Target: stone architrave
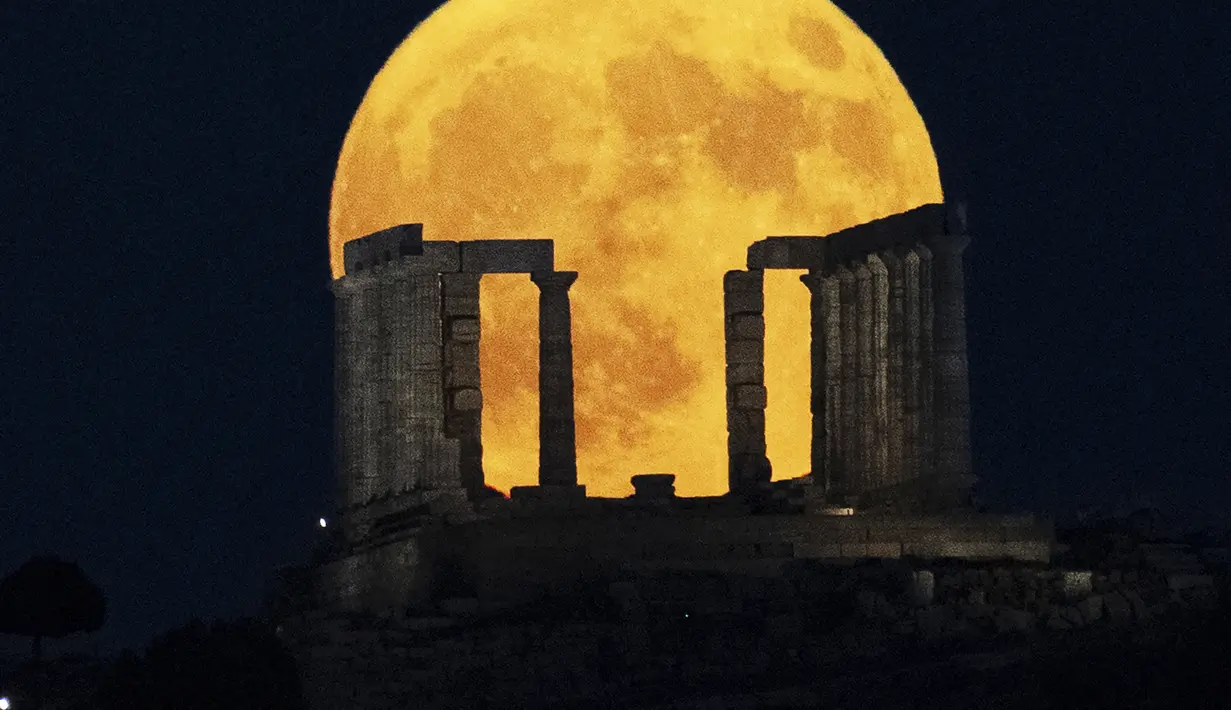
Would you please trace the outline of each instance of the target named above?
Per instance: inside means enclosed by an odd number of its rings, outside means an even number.
[[[723,278],[728,436],[729,491],[742,494],[769,480],[769,468],[766,453],[764,411],[768,400],[764,384],[764,318],[763,270],[741,271],[727,271]]]
[[[888,285],[888,325],[886,337],[887,356],[887,409],[886,422],[888,454],[887,476],[889,484],[899,484],[906,480],[904,461],[905,436],[904,427],[904,390],[903,386],[905,358],[905,281],[904,266],[897,254],[890,250],[881,253],[880,257],[886,269]]]
[[[826,358],[825,366],[826,408],[825,418],[827,435],[826,446],[828,483],[825,489],[827,496],[835,496],[847,488],[844,461],[842,457],[843,435],[842,402],[845,395],[842,386],[842,328],[841,284],[836,272],[830,271],[823,279],[824,297],[824,330]]]
[[[482,467],[482,439],[481,434],[482,404],[479,353],[480,329],[479,296],[481,273],[447,273],[441,275],[444,304],[443,317],[445,413],[444,432],[447,437],[457,440],[459,449],[459,475],[463,486],[473,499],[486,485]]]
[[[810,296],[810,408],[812,419],[810,458],[813,479],[828,488],[827,414],[828,410],[826,401],[827,387],[827,361],[826,350],[827,344],[825,295],[824,278],[820,270],[813,269],[799,279],[808,288]]]
[[[841,359],[840,377],[841,381],[841,426],[842,436],[840,440],[842,495],[848,496],[856,492],[860,483],[858,463],[860,444],[858,415],[859,409],[857,304],[858,306],[858,287],[855,274],[849,267],[843,266],[837,272],[840,294],[841,345],[840,355]]]
[[[540,459],[539,486],[577,486],[577,476],[574,413],[574,388],[571,333],[571,309],[568,290],[579,275],[575,271],[537,271],[531,273],[531,279],[540,289],[539,327],[540,331],[539,393],[540,415]]]
[[[932,276],[935,299],[935,318],[933,367],[935,387],[935,460],[939,502],[943,505],[955,505],[964,500],[974,482],[971,468],[969,409],[970,405],[964,297],[963,253],[970,240],[966,234],[944,234],[932,240]]]
[[[932,253],[925,245],[917,245],[915,249],[919,258],[919,321],[920,325],[919,346],[919,451],[919,477],[931,480],[935,470],[934,445],[935,435],[933,362],[934,346],[934,295],[932,273]]]
[[[875,456],[873,451],[876,424],[874,395],[875,387],[875,326],[874,319],[875,303],[872,273],[865,262],[858,262],[854,269],[857,293],[856,320],[857,393],[856,426],[858,449],[855,459],[858,492],[862,493],[874,487]]]

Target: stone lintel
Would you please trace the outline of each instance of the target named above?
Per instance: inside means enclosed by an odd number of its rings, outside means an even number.
[[[818,236],[771,236],[756,242],[749,246],[747,252],[747,265],[749,269],[820,269],[825,262],[826,238]]]
[[[423,223],[416,223],[394,226],[344,243],[343,250],[344,273],[348,274],[372,268],[377,265],[397,260],[404,256],[423,255]]]
[[[554,271],[554,242],[549,239],[522,239],[520,240],[482,240],[462,242],[460,246],[461,260],[461,271],[465,273],[527,273],[537,271]]]

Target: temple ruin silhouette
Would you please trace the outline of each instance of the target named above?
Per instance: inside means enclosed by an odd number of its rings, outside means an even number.
[[[724,292],[729,492],[719,497],[675,497],[672,474],[632,476],[635,493],[627,498],[590,498],[576,476],[570,290],[579,273],[556,270],[551,240],[424,241],[421,223],[394,227],[344,244],[344,275],[334,281],[337,496],[342,540],[335,555],[317,570],[321,603],[330,608],[375,610],[412,607],[450,596],[498,605],[525,601],[553,587],[639,569],[708,569],[741,573],[770,573],[790,561],[876,558],[1049,560],[1053,528],[1027,515],[985,515],[973,508],[963,269],[963,253],[968,241],[963,207],[931,204],[825,236],[772,236],[748,245],[746,269],[729,271],[718,285]],[[537,486],[514,487],[507,499],[486,487],[482,467],[479,283],[484,274],[526,273],[539,289],[539,347],[540,459]],[[803,270],[811,308],[811,383],[812,441],[809,475],[773,482],[765,443],[763,276],[766,269]]]

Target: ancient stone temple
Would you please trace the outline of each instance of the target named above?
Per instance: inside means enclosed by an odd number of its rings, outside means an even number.
[[[748,490],[769,480],[765,435],[763,276],[764,269],[807,269],[801,280],[811,295],[812,473],[831,502],[864,508],[881,507],[902,511],[943,511],[963,507],[975,481],[971,469],[962,254],[968,240],[960,208],[947,215],[943,205],[927,206],[825,237],[770,237],[749,246],[747,270],[727,272],[724,279],[730,478],[731,490]]]
[[[482,397],[479,361],[479,281],[483,273],[527,273],[540,290],[540,415],[541,449],[540,486],[585,495],[577,485],[574,433],[570,303],[568,293],[577,273],[553,271],[554,251],[551,240],[498,240],[467,242],[423,241],[420,223],[388,229],[344,245],[345,276],[335,281],[335,331],[336,467],[347,536],[353,540],[367,539],[386,518],[411,510],[463,513],[483,491],[481,424]]]
[[[1047,560],[1052,528],[1027,516],[978,515],[970,505],[971,469],[962,254],[967,239],[961,211],[929,205],[827,236],[770,237],[750,244],[746,268],[723,277],[730,492],[720,497],[678,498],[671,473],[632,475],[635,495],[617,499],[588,497],[578,481],[575,448],[570,287],[580,275],[556,269],[550,240],[424,241],[422,224],[403,225],[345,244],[345,276],[336,280],[336,460],[341,541],[318,571],[317,603],[337,609],[404,609],[449,596],[501,605],[531,598],[549,588],[638,570],[683,568],[772,575],[789,561],[885,557]],[[539,485],[514,488],[507,499],[485,487],[482,464],[479,282],[484,273],[524,273],[539,287]],[[773,482],[765,444],[763,270],[807,270],[801,280],[811,298],[811,381],[797,383],[812,390],[812,474]]]

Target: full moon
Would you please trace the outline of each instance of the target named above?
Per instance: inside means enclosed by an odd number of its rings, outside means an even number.
[[[581,274],[571,289],[579,481],[594,495],[627,495],[635,473],[674,472],[681,496],[725,493],[727,484],[722,275],[745,266],[747,244],[771,235],[821,235],[943,199],[937,165],[923,120],[893,69],[873,41],[828,0],[658,0],[647,4],[601,0],[450,0],[412,31],[373,80],[344,139],[333,187],[329,226],[332,275],[342,276],[342,244],[396,224],[422,222],[426,239],[549,238],[555,240],[557,268]],[[525,275],[499,275],[481,281],[484,468],[488,485],[504,490],[537,481],[537,289]],[[766,273],[767,445],[776,480],[807,474],[810,448],[808,291],[793,272]]]

